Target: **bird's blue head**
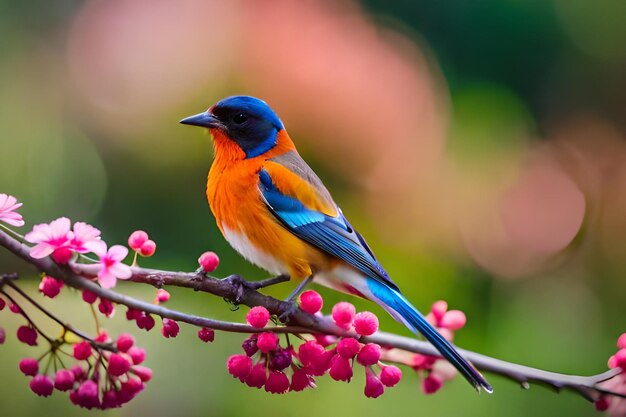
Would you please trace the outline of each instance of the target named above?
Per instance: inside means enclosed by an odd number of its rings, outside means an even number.
[[[262,100],[249,96],[233,96],[221,100],[205,112],[183,119],[179,123],[221,130],[229,138],[238,144],[245,153],[247,158],[256,157],[273,148],[277,142],[277,135],[284,127],[281,121],[271,108]]]

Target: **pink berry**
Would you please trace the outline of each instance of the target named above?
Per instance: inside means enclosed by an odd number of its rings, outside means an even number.
[[[155,253],[156,249],[156,243],[152,240],[148,240],[142,244],[138,252],[141,256],[145,257],[149,257],[153,255]]]
[[[157,302],[160,303],[167,302],[170,298],[170,293],[164,289],[161,288],[157,290],[156,299]]]
[[[461,329],[466,323],[466,316],[462,311],[458,310],[450,310],[445,313],[439,324],[439,326],[453,331]]]
[[[339,381],[344,381],[349,382],[353,375],[352,367],[349,359],[343,357],[335,354],[331,361],[331,366],[329,370],[329,374],[334,380]]]
[[[206,343],[215,341],[214,340],[215,334],[214,330],[207,328],[203,328],[198,331],[198,335],[199,339]]]
[[[265,332],[258,335],[257,340],[257,346],[260,351],[264,353],[268,353],[274,350],[278,347],[279,340],[277,334],[270,332]]]
[[[366,373],[366,382],[365,386],[364,391],[365,396],[369,398],[376,398],[384,393],[384,387],[382,383],[379,378],[378,378],[372,373],[368,370]]]
[[[101,298],[99,303],[98,305],[98,309],[101,313],[107,317],[111,317],[114,311],[114,307],[112,302],[107,299]]]
[[[20,326],[17,331],[17,337],[19,341],[26,344],[30,346],[37,346],[37,341],[38,333],[32,328],[28,326]]]
[[[269,368],[273,370],[283,370],[291,366],[292,362],[292,357],[290,349],[277,349],[273,354],[269,364]]]
[[[95,342],[102,343],[109,343],[111,340],[106,330],[102,329],[96,336],[94,339]]]
[[[215,271],[219,264],[219,259],[218,255],[211,251],[207,251],[202,254],[198,259],[198,263],[204,272],[209,273]]]
[[[357,362],[364,366],[370,366],[376,364],[380,360],[381,354],[381,349],[379,345],[372,343],[368,343],[361,349],[357,356]]]
[[[37,360],[32,358],[25,358],[19,361],[19,368],[22,373],[27,376],[33,376],[37,374],[39,369],[39,365]]]
[[[82,300],[89,304],[93,304],[97,300],[97,296],[96,294],[92,292],[87,290],[83,290],[82,293]]]
[[[4,309],[6,305],[6,301],[1,297],[0,298],[0,311],[2,311]]]
[[[98,388],[97,383],[90,379],[83,382],[79,387],[77,391],[77,404],[88,409],[98,407],[99,403],[98,392]]]
[[[73,253],[71,249],[67,247],[60,247],[62,248],[55,249],[53,253],[51,255],[52,259],[57,263],[63,265],[68,263],[72,257]]]
[[[138,320],[141,316],[142,315],[142,311],[128,307],[128,308],[126,312],[126,319],[130,321]]]
[[[261,363],[256,363],[258,364],[254,365],[245,380],[246,385],[257,388],[262,388],[265,384],[267,380],[266,370],[265,365]]]
[[[312,366],[317,357],[324,355],[325,350],[322,346],[315,341],[308,341],[300,345],[298,353],[298,357],[303,366],[308,367]]]
[[[130,369],[144,382],[147,382],[151,380],[153,376],[153,372],[150,368],[143,366],[134,366]]]
[[[85,360],[89,358],[92,354],[92,348],[89,342],[85,341],[81,342],[73,345],[73,355],[75,359],[80,360]]]
[[[85,370],[82,366],[78,365],[73,365],[70,369],[70,370],[73,374],[76,381],[80,381],[84,380],[87,375]]]
[[[309,375],[308,375],[304,369],[299,369],[293,373],[290,388],[291,391],[299,392],[309,387],[316,387],[313,378]]]
[[[5,328],[0,327],[0,344],[4,344],[4,343],[6,339],[6,333],[4,329]]]
[[[431,373],[431,374],[422,381],[422,391],[426,394],[432,394],[437,392],[442,386],[444,382],[440,378],[435,375]]]
[[[180,329],[178,323],[175,321],[170,319],[164,318],[163,320],[162,335],[166,338],[175,338],[178,334]]]
[[[144,243],[149,240],[149,236],[145,231],[141,230],[137,230],[132,233],[131,234],[128,239],[128,243],[129,247],[135,251],[139,251]]]
[[[227,362],[227,370],[233,377],[238,378],[243,381],[250,373],[252,369],[252,359],[246,355],[239,354],[230,356]]]
[[[242,346],[243,349],[249,357],[252,357],[258,351],[257,340],[257,335],[255,334],[249,337],[243,341]]]
[[[137,322],[137,326],[141,329],[145,329],[146,331],[150,331],[155,325],[155,321],[153,317],[149,314],[144,312],[142,312],[140,316],[136,321]]]
[[[52,277],[48,276],[44,276],[41,281],[39,287],[39,291],[43,293],[43,295],[52,298],[56,297],[60,293],[63,283],[62,281],[59,281]]]
[[[65,369],[61,369],[56,372],[54,379],[54,386],[57,390],[62,391],[67,391],[73,387],[75,380],[75,376],[73,372],[69,370]]]
[[[52,380],[46,375],[39,374],[33,377],[30,382],[29,385],[32,391],[39,396],[47,397],[51,395],[53,391],[54,387]]]
[[[614,356],[615,365],[623,370],[626,370],[626,349],[620,349]]]
[[[596,400],[594,404],[597,411],[605,411],[609,408],[610,404],[609,400],[606,396],[602,396]]]
[[[378,329],[378,325],[379,325],[377,316],[370,312],[359,312],[354,318],[354,325],[355,331],[359,334],[363,336],[369,336],[375,333]]]
[[[278,371],[270,371],[269,375],[265,384],[265,391],[275,394],[282,394],[288,391],[290,385],[289,380],[286,375],[282,372]]]
[[[620,335],[617,342],[617,346],[622,349],[626,349],[626,333],[624,333]],[[0,309],[1,311],[1,307]]]
[[[347,330],[351,325],[355,317],[356,311],[355,307],[351,303],[345,302],[339,302],[333,306],[332,313],[331,312],[332,318],[336,325]]]
[[[270,313],[265,307],[261,306],[255,306],[249,310],[246,316],[246,319],[249,325],[256,328],[262,328],[266,326],[269,321],[270,317]]]
[[[22,310],[21,309],[18,305],[14,303],[10,303],[9,308],[10,311],[15,314],[20,314]]]
[[[323,300],[320,294],[312,290],[308,290],[303,292],[300,296],[300,308],[304,311],[310,314],[315,314],[320,311],[323,305]]]
[[[392,365],[384,366],[380,374],[380,379],[384,386],[388,387],[392,387],[396,385],[400,381],[402,377],[402,371],[397,367]]]
[[[433,304],[431,308],[432,313],[437,323],[442,319],[448,308],[448,303],[442,300],[441,300],[434,303]]]
[[[333,351],[324,350],[320,356],[313,357],[310,368],[310,374],[317,376],[321,376],[325,374],[330,368],[332,359],[335,355]]]
[[[116,343],[117,349],[122,352],[127,352],[133,345],[135,341],[134,337],[131,335],[127,333],[123,333],[118,336]]]
[[[108,371],[110,375],[118,377],[128,372],[130,368],[131,364],[126,358],[119,354],[113,353],[109,358],[109,362]]]
[[[120,407],[122,405],[120,401],[118,400],[117,395],[117,391],[114,389],[113,389],[103,392],[102,404],[102,408],[103,410]]]
[[[134,365],[138,365],[142,363],[145,359],[146,357],[146,353],[144,349],[134,346],[127,351],[127,353],[131,358],[132,361]]]
[[[342,338],[337,344],[336,348],[339,355],[347,359],[351,359],[355,357],[361,348],[361,344],[357,340],[353,338]]]

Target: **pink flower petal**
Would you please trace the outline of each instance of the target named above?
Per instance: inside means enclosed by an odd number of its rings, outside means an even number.
[[[103,288],[108,289],[115,287],[116,283],[116,276],[107,268],[103,268],[98,275],[98,280],[100,284]]]
[[[446,312],[441,320],[440,326],[446,328],[450,330],[457,330],[463,327],[466,323],[466,316],[462,311],[458,310],[451,310]]]
[[[52,236],[56,237],[60,237],[66,235],[70,233],[71,221],[66,217],[62,217],[55,220],[50,223],[51,232]]]
[[[128,249],[125,247],[121,245],[113,245],[109,250],[107,255],[113,260],[117,262],[124,260],[128,254]]]
[[[90,244],[90,248],[92,252],[96,254],[99,258],[104,258],[107,254],[107,246],[105,242],[101,240],[96,240],[98,241],[92,241]]]
[[[127,279],[131,277],[132,276],[132,272],[131,268],[127,265],[121,263],[117,263],[110,267],[109,270],[112,273],[119,279]]]
[[[55,247],[43,242],[38,244],[30,250],[30,256],[36,259],[40,259],[50,255],[55,249]]]

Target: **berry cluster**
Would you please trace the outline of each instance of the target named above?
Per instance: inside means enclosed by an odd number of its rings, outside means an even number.
[[[602,382],[602,388],[619,394],[626,395],[626,373],[622,372],[626,371],[626,333],[622,333],[618,339],[617,343],[618,351],[608,359],[608,367],[612,369],[620,368],[623,371],[609,380]],[[626,398],[615,396],[601,396],[595,403],[597,411],[608,411],[610,415],[615,416],[626,415]]]
[[[446,381],[453,379],[457,373],[456,369],[446,360],[438,356],[434,356],[418,354],[414,354],[409,364],[418,374],[422,378],[421,385],[422,391],[426,394],[432,394],[438,391]],[[437,301],[432,305],[431,310],[426,316],[427,321],[437,329],[448,341],[452,341],[454,336],[454,331],[461,329],[466,323],[466,316],[461,310],[448,310],[448,304],[444,301]]]
[[[402,373],[396,366],[383,364],[380,360],[383,352],[379,345],[372,343],[361,343],[356,337],[344,337],[318,336],[313,340],[304,340],[297,349],[285,338],[286,346],[281,346],[279,335],[273,332],[267,331],[249,337],[241,344],[245,354],[232,355],[227,362],[228,372],[234,377],[251,387],[262,388],[271,393],[280,394],[290,391],[300,391],[315,386],[314,378],[329,374],[331,378],[337,381],[351,382],[354,372],[354,366],[358,364],[365,369],[365,387],[364,392],[367,397],[375,398],[383,394],[385,387],[392,387],[400,381]],[[332,308],[332,318],[337,325],[347,330],[352,330],[359,336],[369,336],[378,330],[378,318],[371,312],[362,312],[357,314],[354,305],[341,301]],[[316,291],[306,291],[300,297],[300,308],[311,314],[319,313],[323,305],[322,297]],[[257,306],[249,311],[246,318],[249,325],[257,329],[263,329],[270,321],[270,313],[265,307]]]
[[[94,408],[105,409],[119,407],[133,399],[144,388],[144,384],[152,378],[152,370],[140,365],[146,358],[145,350],[134,345],[134,338],[127,334],[121,334],[113,344],[107,333],[103,331],[93,340],[86,340],[73,344],[71,355],[63,350],[64,342],[53,344],[51,349],[39,359],[25,358],[19,362],[19,369],[24,375],[32,377],[29,383],[31,390],[37,395],[46,397],[52,395],[53,391],[69,392],[69,399],[73,404],[89,409]],[[65,367],[61,355],[73,357],[76,362],[71,367]],[[55,370],[54,374],[49,371],[52,365]],[[24,340],[18,335],[18,339],[30,345]],[[46,361],[43,371],[40,365]]]

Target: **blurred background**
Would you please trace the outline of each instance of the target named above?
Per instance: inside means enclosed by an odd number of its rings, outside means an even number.
[[[157,243],[157,254],[141,265],[166,269],[193,270],[199,253],[211,249],[222,257],[218,275],[237,273],[256,280],[267,276],[234,253],[219,234],[204,197],[206,175],[212,160],[211,138],[200,130],[178,125],[178,119],[202,111],[225,95],[248,94],[263,98],[278,112],[303,156],[322,178],[354,225],[363,233],[394,280],[422,311],[441,298],[466,312],[469,324],[456,336],[457,345],[503,359],[560,372],[590,374],[604,371],[618,335],[626,329],[626,48],[626,3],[612,0],[480,1],[260,1],[152,0],[82,1],[71,0],[19,2],[0,0],[0,191],[18,196],[28,228],[64,215],[97,225],[108,243],[124,243],[131,231],[144,228]],[[570,393],[557,394],[536,385],[526,392],[504,378],[489,376],[496,394],[477,396],[459,377],[434,396],[420,395],[418,379],[406,369],[403,382],[375,401],[362,397],[363,374],[347,385],[320,378],[317,390],[277,397],[245,387],[225,373],[225,358],[238,351],[242,336],[219,334],[211,346],[197,341],[195,329],[184,325],[178,339],[165,341],[157,331],[142,333],[123,319],[123,309],[104,325],[113,333],[131,330],[148,350],[147,364],[156,372],[146,391],[124,408],[105,412],[112,416],[158,416],[337,415],[366,417],[393,411],[405,415],[594,415],[593,405]],[[0,416],[87,415],[57,392],[49,399],[34,397],[16,364],[21,356],[37,356],[38,349],[26,348],[14,339],[15,318],[3,312],[0,321],[10,337],[0,349]],[[242,320],[244,311],[233,312],[218,298],[173,289],[170,307],[227,320]],[[75,293],[66,292],[50,306],[74,323],[92,332],[89,310]],[[35,272],[0,250],[1,271],[25,274],[24,285],[36,293]],[[353,299],[359,308],[378,312],[385,330],[409,334],[374,305]],[[151,288],[120,284],[119,290],[150,301],[155,295]],[[288,295],[294,284],[285,284],[268,291],[279,298]],[[329,305],[347,297],[318,288]]]

